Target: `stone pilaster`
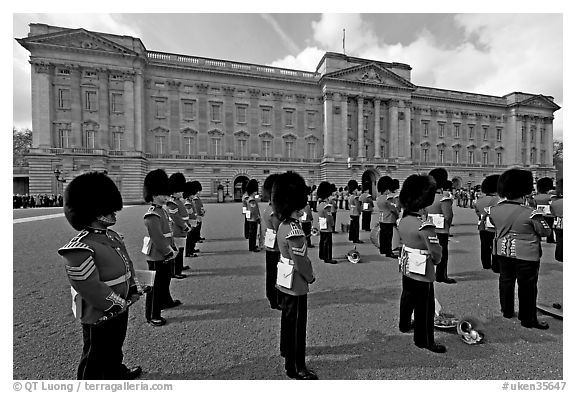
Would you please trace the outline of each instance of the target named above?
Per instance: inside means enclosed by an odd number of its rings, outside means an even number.
[[[137,71],[135,77],[134,100],[134,105],[135,119],[134,123],[135,141],[135,150],[142,152],[145,150],[145,139],[146,135],[145,126],[145,119],[144,112],[145,114],[144,99],[144,85],[142,71]]]
[[[341,94],[341,126],[342,130],[341,137],[341,157],[346,158],[348,157],[348,98],[345,94]]]
[[[333,158],[332,142],[333,136],[333,92],[324,92],[323,96],[324,102],[324,126],[323,130],[324,144],[324,151],[323,158]]]
[[[72,135],[70,147],[84,147],[84,136],[82,133],[82,114],[83,108],[82,103],[83,101],[81,83],[81,70],[78,68],[72,68],[70,71],[70,79],[71,83],[70,87],[71,95],[71,133]]]
[[[411,102],[405,102],[404,115],[404,128],[403,132],[404,136],[403,151],[403,156],[406,160],[410,160],[411,158],[410,156],[412,135],[411,126]]]
[[[364,118],[363,116],[364,98],[360,95],[357,100],[358,104],[358,155],[357,153],[358,158],[365,158],[365,152],[364,129]]]
[[[390,100],[388,104],[389,118],[390,151],[390,158],[394,159],[399,157],[399,148],[398,115],[398,100]]]
[[[134,76],[131,74],[123,74],[124,80],[124,118],[125,130],[124,132],[126,148],[127,151],[134,151],[135,139],[135,132],[134,128],[135,112],[134,85]]]
[[[52,137],[53,131],[53,105],[54,99],[52,86],[53,72],[54,66],[47,64],[31,63],[31,92],[32,120],[32,147],[47,147],[56,146],[55,141]]]
[[[98,71],[98,93],[99,101],[98,105],[99,111],[98,115],[99,117],[100,130],[99,134],[99,146],[105,149],[113,150],[113,144],[110,129],[110,115],[109,90],[108,73],[106,69],[102,69]]]
[[[381,151],[381,144],[380,121],[380,107],[381,99],[374,99],[374,109],[375,107],[374,116],[375,116],[374,127],[374,156],[376,158],[381,158],[380,149]]]

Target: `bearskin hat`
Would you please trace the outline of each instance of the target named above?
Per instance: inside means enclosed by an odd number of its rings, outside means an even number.
[[[192,181],[189,181],[185,183],[183,191],[183,198],[188,198],[192,195],[194,194],[194,186]]]
[[[501,175],[495,174],[486,177],[482,182],[481,187],[481,191],[485,194],[495,194],[497,191],[498,180],[500,176]]]
[[[183,192],[186,181],[185,175],[179,172],[178,172],[171,175],[170,175],[169,179],[170,193],[173,194],[181,192]]]
[[[295,211],[303,209],[307,203],[307,186],[302,176],[297,173],[289,170],[288,172],[280,174],[274,183],[272,190],[272,202],[273,210],[278,214],[278,218],[282,221],[288,218]]]
[[[202,186],[200,182],[196,180],[194,181],[192,181],[192,189],[191,189],[193,196],[201,191],[202,191]]]
[[[271,198],[272,188],[274,183],[280,174],[278,173],[274,173],[270,175],[264,180],[264,181],[262,189],[263,197],[267,198],[265,199],[269,199]]]
[[[324,181],[319,184],[319,185],[317,189],[317,195],[319,199],[325,199],[329,197],[332,193],[332,185],[328,182]]]
[[[166,173],[163,169],[157,169],[152,171],[147,174],[144,180],[143,193],[144,200],[147,202],[152,202],[154,196],[161,195],[170,195],[170,190],[169,179]]]
[[[444,185],[443,190],[450,191],[452,191],[453,187],[453,185],[452,181],[448,180],[444,183]]]
[[[393,184],[393,179],[389,176],[383,176],[378,180],[377,187],[378,192],[383,193],[388,190],[392,190]]]
[[[536,184],[537,192],[542,194],[546,193],[551,190],[554,189],[553,179],[548,177],[539,178]]]
[[[348,191],[351,193],[358,189],[358,183],[356,180],[352,179],[348,181]]]
[[[258,192],[258,181],[255,179],[250,179],[247,184],[246,187],[246,191],[248,195],[252,194],[253,193]]]
[[[531,172],[529,171],[517,168],[512,168],[501,174],[498,180],[497,189],[498,195],[503,198],[512,199],[516,199],[531,194],[533,187],[533,177]]]
[[[399,179],[393,179],[392,187],[391,191],[393,191],[393,192],[399,189],[400,187],[400,183]]]
[[[66,218],[72,227],[77,230],[82,230],[96,219],[96,217],[120,211],[123,207],[123,203],[121,195],[113,180],[103,173],[99,172],[88,172],[75,177],[69,184],[66,189],[64,195],[64,213]]]
[[[433,177],[436,183],[437,188],[441,188],[444,187],[448,179],[448,174],[445,168],[434,168],[429,172],[429,176]]]
[[[399,202],[407,211],[416,212],[432,204],[434,200],[436,189],[436,184],[434,178],[428,175],[417,175],[415,174],[408,177],[404,182],[399,195]]]

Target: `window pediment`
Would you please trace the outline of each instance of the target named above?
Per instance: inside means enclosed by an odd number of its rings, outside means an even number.
[[[274,139],[274,135],[266,131],[258,134],[259,138],[266,139]]]
[[[209,131],[208,130],[208,135],[212,137],[223,137],[224,135],[224,134],[221,130],[217,129],[213,129]]]
[[[291,140],[293,141],[297,139],[297,136],[292,133],[287,133],[281,136],[285,140]]]
[[[195,130],[189,127],[187,127],[182,130],[181,131],[182,134],[187,134],[196,135],[198,132]]]
[[[169,129],[164,128],[159,126],[151,130],[151,132],[156,133],[169,133]]]
[[[250,134],[244,130],[241,130],[234,132],[233,135],[238,138],[249,138],[250,136]]]
[[[311,134],[303,138],[308,142],[318,142],[319,140],[319,138],[318,138],[314,135]]]

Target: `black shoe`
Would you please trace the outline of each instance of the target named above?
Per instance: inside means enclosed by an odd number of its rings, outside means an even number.
[[[407,333],[411,332],[414,328],[414,324],[412,321],[409,326],[407,328],[403,327],[399,327],[399,329],[401,333]]]
[[[447,278],[445,279],[436,279],[437,282],[440,282],[448,284],[453,284],[457,283],[457,281],[451,278]]]
[[[318,376],[313,372],[307,369],[302,369],[304,370],[296,371],[288,371],[287,370],[286,375],[290,378],[298,380],[318,380]]]
[[[260,249],[258,248],[251,250],[253,252],[260,252]]]
[[[353,243],[359,244],[363,244],[364,242],[360,240],[356,240],[358,241],[353,241]]]
[[[125,380],[130,380],[135,379],[140,376],[142,372],[142,368],[139,366],[135,366],[137,367],[127,368],[124,377]]]
[[[510,319],[514,317],[516,315],[513,313],[511,314],[503,313],[503,317],[507,319]]]
[[[417,346],[420,348],[426,349],[436,353],[445,353],[446,351],[446,347],[443,345],[435,343],[432,344],[428,346]]]
[[[199,240],[202,241],[207,240],[203,237],[200,237]]]
[[[187,277],[186,275],[180,274],[175,274],[171,277],[178,279],[183,279]]]
[[[392,253],[390,254],[386,254],[385,256],[389,258],[398,258],[398,255]]]
[[[528,328],[533,328],[543,330],[545,330],[549,328],[548,322],[542,321],[537,320],[533,322],[526,322],[522,321],[521,324],[521,326]]]
[[[173,302],[163,306],[162,309],[167,309],[176,307],[183,304],[182,303],[180,300],[174,300]]]
[[[184,270],[189,270],[190,268],[190,266],[185,266],[181,269]],[[191,255],[189,256],[191,257],[195,255],[193,254]]]
[[[146,321],[153,326],[162,326],[166,324],[166,320],[164,318],[161,317],[157,318],[153,318]]]
[[[195,249],[194,248],[193,253],[198,253],[201,251],[199,249]]]
[[[339,263],[335,260],[325,260],[324,263],[331,264],[336,264]]]

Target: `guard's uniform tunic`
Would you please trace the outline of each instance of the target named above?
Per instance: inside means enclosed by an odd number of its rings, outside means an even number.
[[[554,223],[554,219],[553,215],[549,212],[551,201],[551,195],[542,193],[538,193],[533,197],[535,205],[536,205],[536,209],[546,211],[542,213],[544,218],[550,228],[553,228]],[[550,232],[552,233],[546,239],[547,243],[554,243],[555,241],[554,236],[554,232]]]
[[[518,319],[526,325],[530,325],[537,322],[537,314],[536,305],[538,276],[542,251],[540,241],[540,237],[549,235],[551,230],[541,214],[515,201],[503,200],[490,209],[489,218],[496,227],[496,233],[493,252],[497,256],[500,266],[500,273],[499,286],[501,309],[504,317],[511,318],[514,314],[514,300],[515,284],[518,280],[518,296],[519,304]]]
[[[359,242],[359,229],[360,231],[359,224],[360,226],[359,219],[360,214],[362,211],[362,206],[359,200],[359,197],[355,193],[351,193],[349,197],[350,215],[350,219],[349,240],[353,242]]]
[[[334,222],[332,212],[333,205],[325,199],[318,199],[318,213],[320,237],[319,248],[319,258],[325,262],[332,261],[332,234],[334,230]]]
[[[362,205],[362,230],[366,231],[370,231],[371,221],[371,217],[374,205],[372,196],[368,192],[364,192],[359,196],[359,201]]]
[[[191,197],[189,197],[184,201],[184,206],[187,212],[190,226],[190,230],[187,232],[186,239],[185,256],[190,257],[195,256],[194,252],[196,245],[196,238],[195,229],[198,225],[197,218],[196,205]]]
[[[76,316],[82,323],[84,347],[77,373],[77,379],[122,379],[128,370],[122,363],[123,358],[122,347],[126,334],[128,319],[128,308],[115,317],[99,324],[95,324],[107,313],[119,310],[126,307],[126,302],[132,294],[137,292],[134,268],[123,241],[119,234],[109,229],[86,228],[71,239],[69,243],[57,251],[64,258],[66,271],[70,284],[77,295],[75,304]]]
[[[303,214],[300,218],[301,226],[305,234],[307,242],[308,247],[314,247],[311,242],[311,233],[313,220],[312,209],[311,209],[309,204],[307,204],[302,210]]]
[[[484,269],[488,269],[492,268],[493,271],[499,273],[499,268],[496,258],[492,259],[492,252],[493,242],[496,231],[494,227],[487,218],[491,208],[497,204],[499,200],[499,197],[494,195],[486,195],[478,200],[474,206],[475,211],[479,219],[478,226],[481,250],[481,262]]]
[[[152,204],[144,216],[144,222],[150,238],[150,251],[147,257],[147,262],[149,270],[156,272],[152,291],[146,295],[146,305],[145,316],[147,320],[160,318],[162,308],[174,302],[170,294],[169,288],[171,280],[171,267],[176,248],[173,239],[169,216],[163,207],[159,205]]]
[[[257,239],[258,225],[260,221],[260,212],[257,200],[254,193],[248,197],[247,202],[247,206],[248,212],[247,217],[249,233],[249,251],[255,251],[258,249],[257,244]]]
[[[305,369],[306,334],[307,316],[307,294],[309,290],[308,284],[315,281],[311,262],[308,257],[305,236],[298,221],[293,218],[288,218],[279,225],[277,236],[278,244],[282,257],[290,261],[294,267],[292,288],[288,289],[278,285],[280,306],[282,309],[280,343],[280,351],[285,360],[285,367],[288,373]]]
[[[242,196],[242,198],[243,214],[245,218],[244,223],[244,233],[245,239],[249,239],[249,227],[248,220],[246,216],[246,213],[248,209],[248,199],[249,195],[245,192]]]
[[[398,210],[395,204],[393,203],[394,199],[391,195],[381,194],[376,201],[376,205],[379,211],[379,224],[380,228],[379,241],[379,248],[380,254],[392,255],[392,245],[393,231],[399,216]]]
[[[441,262],[436,267],[436,281],[443,282],[448,280],[447,268],[449,255],[448,250],[448,246],[449,232],[453,217],[453,211],[452,207],[453,201],[449,196],[443,194],[442,190],[438,190],[435,195],[435,199],[432,205],[426,208],[428,215],[433,214],[440,215],[443,219],[443,225],[439,227],[435,227],[435,231],[442,248],[442,255]]]
[[[563,260],[563,198],[559,197],[550,203],[550,207],[551,213],[553,217],[553,228],[556,238],[555,260],[562,262]]]
[[[172,230],[174,242],[178,250],[178,254],[174,260],[174,274],[179,276],[182,272],[183,266],[184,249],[186,241],[186,236],[190,229],[188,222],[189,216],[183,201],[179,198],[173,197],[167,201],[166,208],[173,223]]]
[[[262,214],[261,227],[263,233],[273,233],[274,237],[274,242],[272,248],[265,244],[266,254],[266,279],[265,284],[266,296],[272,309],[278,309],[278,295],[276,287],[277,265],[280,260],[280,251],[278,247],[278,243],[276,237],[280,221],[273,211],[271,203],[270,202]]]

